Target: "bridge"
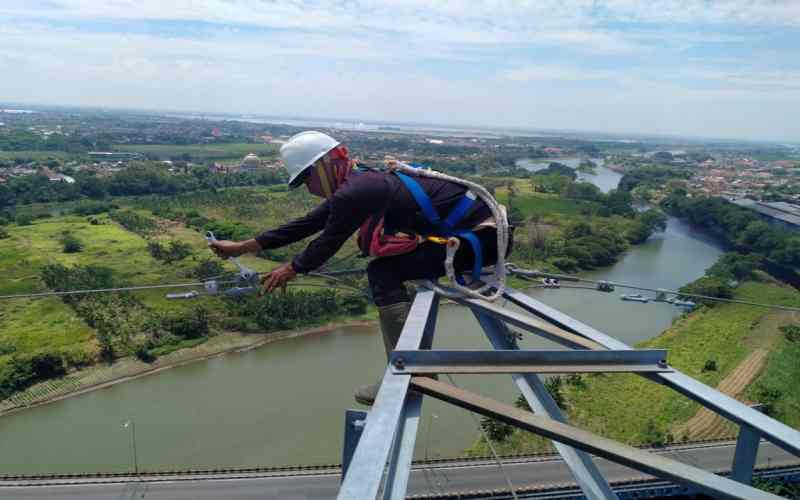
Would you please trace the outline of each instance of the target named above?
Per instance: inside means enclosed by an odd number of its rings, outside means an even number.
[[[336,496],[341,482],[341,465],[323,465],[312,467],[247,468],[227,470],[168,471],[155,473],[127,474],[72,474],[27,476],[25,475],[0,477],[0,497],[34,500],[43,499],[85,500],[144,497],[151,500],[186,499],[208,500],[222,498],[237,500],[329,499]],[[412,463],[407,496],[416,499],[440,498],[512,498],[506,480],[507,475],[518,497],[535,498],[579,498],[582,494],[562,459],[556,453],[499,458],[505,473],[500,473],[498,461],[491,457],[421,461]],[[688,489],[603,459],[596,459],[597,465],[619,496],[634,495],[636,499],[686,493]],[[684,444],[655,449],[654,453],[729,476],[737,441],[716,441]],[[760,443],[756,471],[759,476],[800,480],[800,459],[765,441]]]

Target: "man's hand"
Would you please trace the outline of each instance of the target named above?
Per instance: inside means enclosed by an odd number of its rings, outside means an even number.
[[[279,287],[285,291],[286,285],[288,282],[295,278],[296,274],[297,274],[290,263],[285,263],[272,271],[261,278],[262,288],[260,295],[264,296],[265,293],[270,293],[274,290]]]
[[[225,259],[231,257],[237,257],[245,253],[242,243],[228,240],[218,240],[216,241],[212,241],[208,243],[209,248],[219,257]]]

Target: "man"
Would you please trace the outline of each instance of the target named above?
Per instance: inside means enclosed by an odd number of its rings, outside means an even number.
[[[294,135],[281,149],[281,155],[289,176],[290,189],[304,183],[311,194],[324,198],[324,202],[305,216],[246,241],[219,241],[208,244],[219,257],[230,257],[284,246],[321,232],[304,250],[291,261],[283,264],[262,278],[263,289],[267,293],[284,286],[299,273],[308,273],[320,267],[337,252],[350,236],[363,225],[368,234],[358,237],[367,243],[361,248],[367,254],[374,221],[382,220],[382,234],[433,235],[435,229],[422,212],[414,197],[397,175],[382,171],[355,171],[345,147],[328,135],[313,130]],[[419,238],[397,255],[382,256],[371,261],[366,268],[374,302],[378,308],[385,349],[388,356],[397,343],[410,306],[410,301],[404,282],[409,280],[434,279],[445,275],[445,246]],[[482,249],[483,265],[493,265],[497,257],[497,238],[490,209],[479,198],[471,205],[457,224],[456,229],[474,230]],[[467,187],[446,180],[414,177],[439,214],[449,214],[464,197]],[[471,243],[461,245],[455,257],[454,266],[457,271],[472,270],[474,259]],[[380,384],[358,388],[354,397],[360,404],[372,405]]]

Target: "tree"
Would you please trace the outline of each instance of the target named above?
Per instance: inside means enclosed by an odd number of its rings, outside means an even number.
[[[683,293],[690,294],[703,295],[712,297],[729,299],[733,297],[733,291],[727,280],[714,276],[705,276],[680,288],[679,291]],[[697,298],[692,298],[692,300],[702,303],[710,307],[716,304],[715,302],[707,299]]]
[[[733,279],[742,280],[754,277],[754,271],[758,269],[762,264],[762,258],[755,254],[742,254],[735,252],[729,252],[724,254],[718,259],[716,263],[706,270],[706,274],[717,276],[721,278],[729,280]]]

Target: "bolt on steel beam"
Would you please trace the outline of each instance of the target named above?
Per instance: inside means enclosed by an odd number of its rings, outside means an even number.
[[[666,363],[667,350],[659,349],[590,351],[586,350],[546,350],[395,350],[390,357],[390,364],[394,373],[419,374],[446,373],[597,373],[622,372],[647,373],[674,371]]]
[[[738,500],[774,500],[780,497],[671,459],[644,451],[594,434],[548,418],[539,416],[432,379],[423,377],[411,377],[411,387],[415,390],[474,412],[497,419],[520,428],[592,453],[637,470],[679,483],[693,486],[715,498]]]
[[[800,456],[800,432],[767,416],[732,398],[686,375],[678,370],[668,373],[647,374],[643,375],[659,383],[666,385],[739,425],[746,425],[758,431],[763,437],[795,455]],[[609,349],[619,350],[632,349],[628,345],[601,332],[533,298],[513,289],[507,289],[504,297],[532,314],[551,322],[563,329],[576,333]]]
[[[346,475],[348,468],[362,433],[367,418],[368,412],[363,410],[347,409],[345,415],[345,423],[342,458],[342,481]]]
[[[387,367],[375,401],[367,419],[366,425],[337,497],[341,500],[362,499],[374,500],[380,489],[387,463],[390,459],[390,453],[396,441],[395,437],[399,428],[408,396],[410,376],[396,375]],[[417,349],[421,346],[430,343],[435,325],[439,301],[439,297],[434,291],[419,291],[415,298],[397,344],[398,349]],[[396,476],[407,477],[410,469],[410,463],[402,463],[394,459],[390,469],[394,466]],[[387,485],[390,489],[394,481]]]

